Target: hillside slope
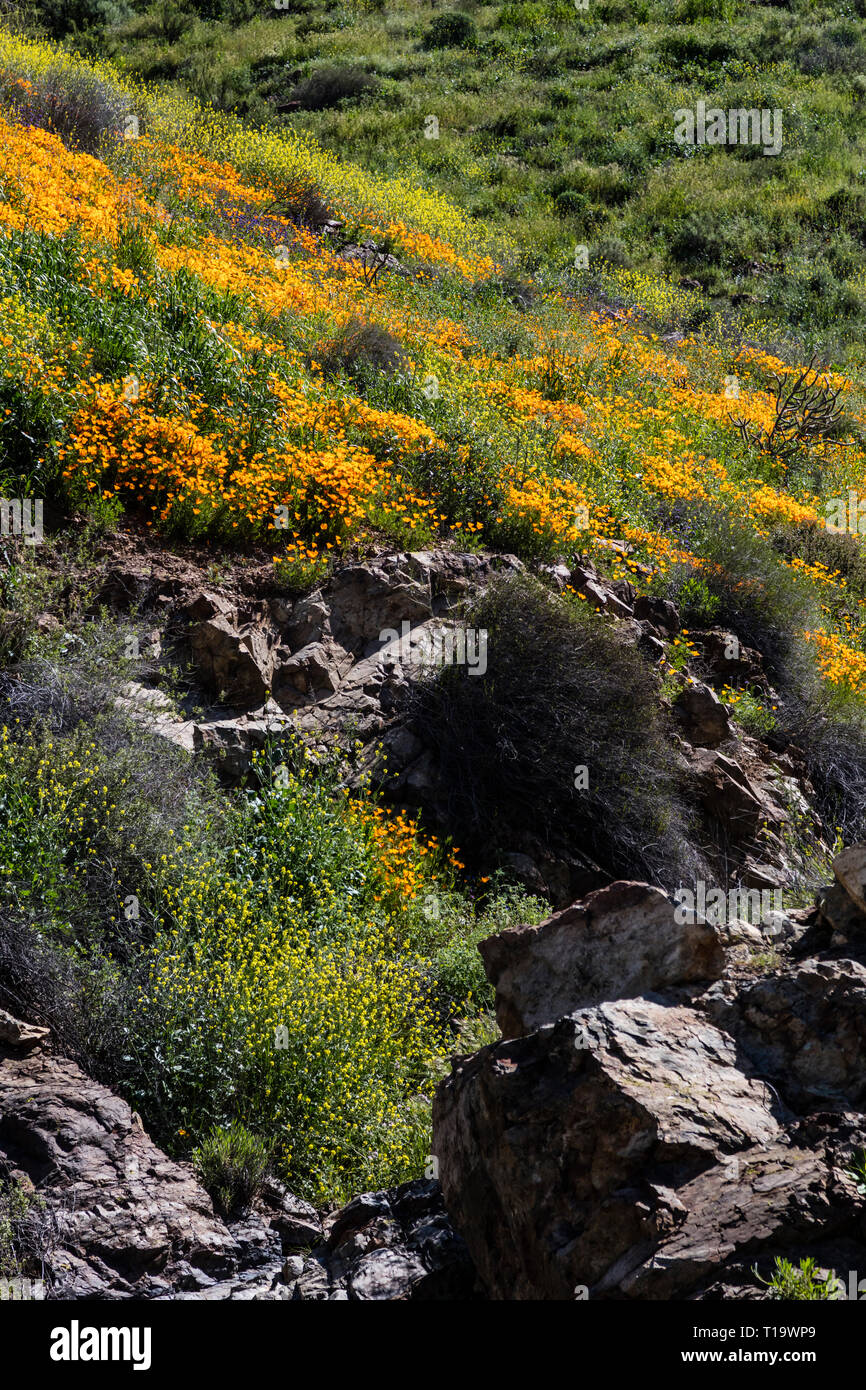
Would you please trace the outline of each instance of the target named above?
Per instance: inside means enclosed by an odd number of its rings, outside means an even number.
[[[866,565],[861,551],[866,404],[857,357],[796,360],[668,277],[608,265],[603,283],[514,270],[513,245],[476,221],[410,162],[383,170],[336,156],[303,131],[255,128],[180,91],[0,29],[0,418],[2,713],[0,1006],[51,1029],[55,1047],[123,1097],[174,1161],[191,1158],[218,1207],[234,1221],[272,1171],[304,1201],[330,1208],[374,1187],[407,1241],[415,1228],[393,1185],[435,1175],[430,1099],[451,1057],[496,1039],[493,951],[523,951],[552,905],[590,914],[613,880],[646,879],[653,909],[633,938],[663,929],[684,944],[638,971],[632,949],[573,970],[600,982],[565,1014],[657,990],[699,1031],[695,1010],[735,1013],[756,979],[800,990],[796,952],[813,944],[858,1021],[860,964],[833,955],[861,931],[856,884],[816,894],[841,847],[866,839]],[[714,1056],[737,1096],[758,1096],[741,1148],[785,1126],[762,1081]],[[696,957],[667,893],[703,915],[713,892],[724,908]],[[818,1099],[840,1101],[823,1074]]]
[[[58,5],[23,7],[31,25],[76,39],[85,53],[114,53],[127,71],[253,121],[315,135],[335,156],[352,159],[375,174],[397,175],[440,191],[509,240],[523,269],[573,280],[576,246],[587,246],[593,279],[605,260],[699,285],[708,302],[692,308],[688,327],[720,311],[804,352],[824,344],[836,358],[861,360],[864,333],[862,141],[864,136],[866,63],[861,0],[839,7],[807,0],[770,4],[681,0],[671,7],[651,0],[547,0],[543,3],[469,4],[456,15],[428,1],[326,4],[321,0],[130,0],[84,0]],[[775,111],[780,149],[766,158],[761,143],[678,144],[679,111],[706,109]]]

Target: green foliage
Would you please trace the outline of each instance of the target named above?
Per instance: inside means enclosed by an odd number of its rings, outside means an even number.
[[[860,1149],[853,1154],[846,1171],[856,1184],[858,1193],[862,1196],[866,1196],[866,1150]]]
[[[298,102],[304,110],[319,111],[339,105],[342,101],[355,98],[376,88],[377,84],[374,77],[356,68],[327,66],[318,69],[291,89],[290,100]]]
[[[605,623],[578,605],[552,598],[536,581],[521,578],[495,582],[470,614],[471,627],[487,634],[487,672],[473,675],[467,667],[451,666],[419,692],[416,711],[439,750],[455,835],[462,846],[493,841],[508,850],[520,834],[534,833],[556,805],[556,824],[550,834],[590,855],[614,876],[627,874],[674,886],[699,857],[692,847],[660,718],[652,673],[638,654],[619,641]],[[588,769],[588,787],[577,786],[576,767]]]
[[[781,1257],[776,1257],[774,1273],[767,1281],[755,1273],[762,1283],[767,1285],[772,1299],[790,1301],[833,1301],[838,1295],[839,1282],[834,1272],[820,1269],[813,1258],[802,1258],[797,1265]]]
[[[435,16],[431,21],[424,35],[422,42],[424,47],[431,50],[447,48],[464,48],[473,46],[476,41],[476,27],[471,17],[462,12],[456,11]]]
[[[686,623],[711,624],[714,620],[721,604],[720,596],[711,592],[706,579],[698,575],[689,575],[678,589],[678,599],[683,617]]]
[[[77,30],[82,30],[92,26],[104,26],[117,24],[130,13],[129,5],[117,0],[39,0],[38,23],[51,37],[62,38]]]
[[[687,565],[674,567],[664,581],[664,594],[688,610],[696,595],[705,616],[736,634],[742,643],[760,650],[773,683],[783,690],[800,690],[809,684],[806,672],[811,663],[797,634],[818,624],[818,599],[809,581],[784,565],[771,538],[759,534],[735,514],[720,507],[682,505],[668,524],[686,548],[705,558],[699,573]]]
[[[414,163],[426,182],[508,235],[522,269],[552,268],[570,286],[574,239],[597,242],[592,256],[625,265],[609,248],[618,241],[640,273],[698,280],[704,319],[716,306],[730,305],[745,322],[775,320],[829,346],[841,359],[853,353],[866,321],[859,252],[864,206],[859,153],[866,120],[864,44],[856,18],[798,5],[781,15],[776,5],[725,5],[722,27],[709,21],[706,0],[690,0],[672,11],[658,0],[615,1],[580,12],[569,4],[517,4],[435,14],[420,0],[411,0],[395,14],[380,1],[338,8],[307,0],[278,11],[257,0],[161,0],[123,23],[108,0],[65,0],[55,16],[60,27],[99,22],[91,32],[112,38],[131,70],[156,81],[181,82],[210,103],[270,126],[286,121],[377,173],[403,174]],[[673,139],[674,112],[709,97],[722,108],[779,108],[784,112],[782,154],[771,159],[739,145],[685,149]],[[442,140],[420,139],[425,112],[440,115]],[[85,21],[74,18],[76,4],[89,11]],[[296,100],[302,108],[275,111]]]
[[[211,1196],[218,1211],[226,1217],[245,1213],[260,1190],[268,1169],[270,1155],[268,1145],[237,1120],[224,1127],[215,1127],[193,1151],[192,1160],[197,1177]]]
[[[44,1263],[52,1247],[54,1234],[54,1223],[43,1199],[36,1191],[15,1181],[0,1178],[0,1278],[41,1277],[44,1273]]]
[[[720,698],[728,706],[737,722],[750,734],[758,738],[764,738],[777,727],[775,708],[768,706],[766,700],[748,690],[733,690],[725,687],[720,693]]]
[[[107,140],[121,138],[124,121],[130,110],[129,103],[121,98],[94,74],[84,70],[71,71],[58,64],[43,74],[37,88],[28,93],[14,92],[14,100],[20,118],[26,123],[35,125],[56,133],[67,146],[95,154]],[[5,80],[0,74],[0,94]]]

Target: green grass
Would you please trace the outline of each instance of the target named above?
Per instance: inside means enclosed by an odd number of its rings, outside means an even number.
[[[77,35],[84,51],[112,53],[132,73],[190,90],[206,102],[252,120],[309,131],[328,149],[379,174],[396,174],[441,191],[480,222],[511,238],[519,265],[569,280],[577,245],[587,245],[592,263],[602,257],[700,284],[711,309],[775,323],[799,345],[824,342],[838,358],[859,350],[866,321],[866,290],[862,270],[866,186],[861,152],[866,125],[866,44],[862,34],[863,0],[839,7],[802,0],[779,6],[683,0],[671,7],[656,0],[592,0],[584,11],[565,1],[466,6],[475,37],[459,46],[429,47],[431,27],[446,15],[423,0],[394,5],[293,0],[281,11],[259,0],[168,0],[147,6],[139,1],[130,17]],[[674,113],[703,99],[709,106],[781,109],[784,145],[779,158],[766,158],[747,147],[682,148],[674,140]],[[368,77],[368,88],[322,109],[278,113],[275,106],[304,95],[304,82],[336,68]],[[438,139],[424,138],[430,115],[438,117]]]

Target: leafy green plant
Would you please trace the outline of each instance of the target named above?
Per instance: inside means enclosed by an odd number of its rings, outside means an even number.
[[[425,48],[430,49],[471,47],[476,41],[476,26],[470,16],[462,12],[456,11],[435,16],[431,21],[423,37],[422,43]]]
[[[714,620],[719,609],[721,601],[719,595],[712,593],[705,579],[697,575],[691,575],[681,586],[678,596],[684,618],[688,623],[711,624]]]
[[[767,1286],[773,1299],[799,1301],[829,1301],[838,1298],[839,1281],[834,1271],[820,1269],[813,1258],[803,1258],[796,1266],[783,1257],[776,1257],[774,1271],[769,1279],[762,1278],[756,1269],[752,1270],[760,1281]]]
[[[56,1230],[54,1219],[44,1200],[34,1189],[19,1182],[0,1179],[0,1278],[7,1279],[22,1277],[43,1276],[46,1260],[55,1242]]]
[[[214,1201],[220,1213],[226,1217],[245,1213],[262,1186],[269,1164],[270,1152],[267,1144],[237,1120],[224,1127],[214,1127],[208,1136],[193,1150],[193,1163],[197,1176]]]
[[[758,738],[764,738],[777,727],[776,707],[768,705],[765,699],[746,689],[735,689],[726,685],[720,692],[721,701],[728,706],[737,722],[749,733]]]
[[[866,1196],[866,1150],[860,1149],[853,1154],[849,1163],[846,1167],[847,1174],[855,1181],[858,1193],[862,1196]]]

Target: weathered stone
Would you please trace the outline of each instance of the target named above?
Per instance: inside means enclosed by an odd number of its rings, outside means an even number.
[[[713,629],[705,631],[689,631],[690,643],[699,651],[701,662],[712,680],[735,687],[747,686],[758,689],[768,696],[772,694],[763,669],[763,659],[759,651],[741,644],[735,634],[721,629]]]
[[[669,600],[649,595],[637,595],[634,604],[634,614],[635,618],[649,622],[654,628],[667,636],[674,636],[681,628],[681,618],[676,605]]]
[[[276,665],[273,678],[273,697],[281,707],[288,709],[303,703],[325,699],[339,689],[341,682],[352,666],[352,657],[332,639],[326,637],[322,641],[310,642],[286,660]]]
[[[862,937],[866,932],[866,918],[856,903],[849,895],[839,882],[820,888],[817,897],[818,908],[821,921],[833,930],[842,941]]]
[[[198,670],[207,687],[215,694],[224,696],[229,704],[238,706],[262,704],[267,696],[272,670],[272,660],[267,637],[263,631],[255,629],[242,633],[236,630],[228,618],[220,614],[197,625],[191,632],[191,643]]]
[[[446,1204],[458,1232],[463,1235],[488,1295],[508,1299],[571,1299],[576,1285],[595,1286],[617,1263],[626,1260],[620,1278],[647,1256],[683,1214],[670,1206],[660,1219],[646,1200],[645,1180],[674,1191],[708,1166],[755,1145],[772,1144],[781,1134],[771,1090],[739,1069],[734,1042],[690,1009],[639,999],[606,1003],[579,1011],[528,1036],[486,1047],[473,1058],[456,1059],[434,1100],[434,1142]]]
[[[310,1300],[342,1298],[379,1301],[472,1298],[477,1296],[475,1273],[465,1245],[448,1222],[438,1182],[419,1179],[392,1190],[358,1196],[330,1219],[327,1243],[311,1251],[293,1288],[293,1299]]]
[[[725,954],[719,929],[704,921],[677,923],[675,905],[665,893],[640,882],[616,882],[535,926],[519,926],[478,943],[488,977],[496,990],[496,1018],[505,1037],[519,1036],[584,1006],[610,999],[628,998],[687,982],[716,979],[724,970]]]
[[[800,1110],[863,1107],[866,1100],[866,1070],[862,1061],[866,1050],[866,968],[854,961],[823,961],[812,959],[735,988],[731,985],[715,987],[704,996],[705,1009],[716,1024],[730,1033],[758,1072],[772,1080],[789,1104]]]
[[[0,1048],[0,1158],[11,1175],[27,1175],[48,1203],[59,1208],[60,1236],[58,1248],[50,1257],[48,1273],[59,1297],[154,1297],[171,1280],[182,1281],[187,1267],[208,1277],[230,1273],[237,1263],[238,1247],[224,1224],[214,1215],[211,1201],[185,1165],[171,1161],[153,1144],[125,1102],[85,1075],[75,1063],[37,1050],[24,1057]]]
[[[615,591],[613,586],[601,580],[592,567],[576,566],[571,573],[571,582],[573,587],[599,610],[620,617],[632,617],[632,609]]]
[[[699,1174],[677,1189],[676,1198],[684,1217],[656,1251],[627,1273],[614,1267],[590,1292],[590,1298],[614,1291],[633,1299],[666,1300],[686,1296],[728,1267],[744,1264],[750,1272],[760,1250],[795,1260],[811,1246],[838,1234],[854,1233],[857,1228],[857,1202],[852,1183],[825,1161],[822,1154],[785,1143],[747,1150]],[[769,1257],[763,1261],[768,1275],[774,1263]]]
[[[198,591],[180,605],[178,611],[181,615],[195,622],[201,622],[219,616],[223,616],[230,621],[236,616],[234,606],[230,600],[217,592],[203,589]]]
[[[31,1024],[17,1019],[4,1010],[0,1009],[0,1043],[4,1043],[21,1050],[28,1050],[47,1040],[50,1036],[50,1029]]]
[[[707,748],[694,749],[689,759],[695,782],[698,799],[707,813],[725,824],[735,843],[743,844],[753,840],[766,809],[762,798],[734,758]]]
[[[833,868],[836,878],[858,909],[866,918],[866,844],[855,844],[846,848],[834,859]]]
[[[398,582],[377,566],[351,566],[339,571],[331,581],[327,593],[331,630],[338,641],[346,648],[361,654],[369,643],[382,643],[381,633],[389,628],[399,634],[404,620],[416,626],[433,616],[429,586],[413,581],[406,576],[404,582]]]
[[[691,744],[704,747],[715,747],[730,736],[730,730],[727,710],[710,687],[701,682],[691,682],[685,686],[674,703],[674,710],[684,726],[684,734]]]
[[[194,749],[203,751],[214,760],[221,776],[230,781],[238,780],[250,767],[253,753],[264,748],[269,739],[290,729],[293,721],[279,710],[276,715],[270,714],[260,717],[240,716],[236,718],[217,717],[193,724]]]

